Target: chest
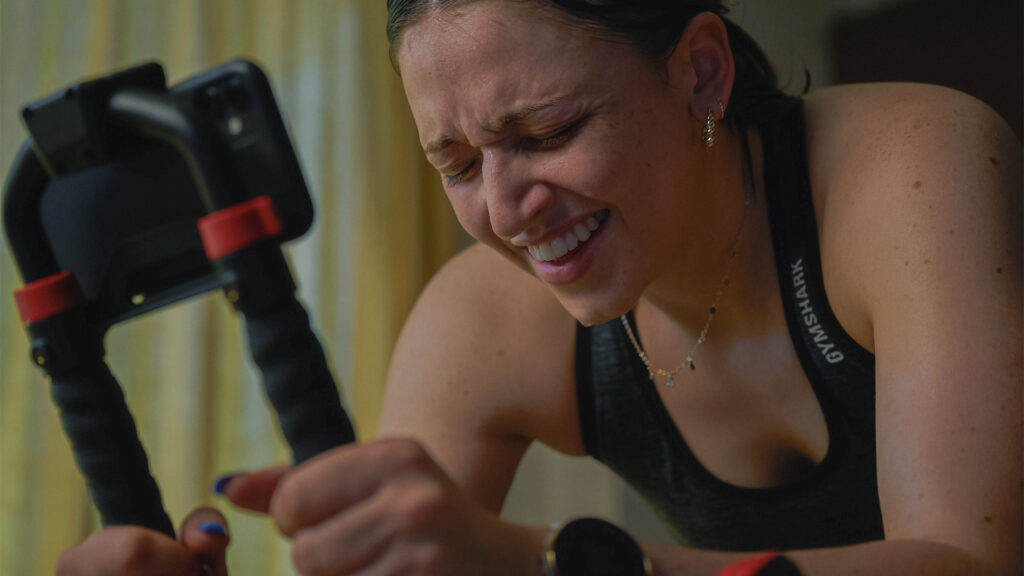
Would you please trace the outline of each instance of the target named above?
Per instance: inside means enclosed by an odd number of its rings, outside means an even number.
[[[727,348],[706,352],[697,368],[679,375],[673,388],[656,378],[655,382],[633,384],[651,386],[673,430],[665,433],[677,433],[701,466],[713,476],[726,483],[747,488],[762,488],[786,484],[801,477],[823,461],[829,448],[829,432],[821,403],[787,336],[767,336],[733,344]]]
[[[750,255],[748,282],[734,285],[731,295],[704,324],[687,327],[674,322],[652,305],[639,305],[626,333],[633,352],[627,360],[636,367],[642,351],[650,367],[674,366],[667,369],[653,369],[655,378],[630,382],[630,370],[620,372],[621,385],[651,388],[654,411],[663,414],[668,436],[677,435],[706,471],[728,484],[752,488],[783,485],[805,474],[823,461],[829,449],[829,432],[819,393],[822,382],[813,366],[807,367],[798,350],[803,344],[792,327],[807,328],[798,310],[801,299],[808,298],[803,275],[781,279],[766,224],[760,230],[764,240]],[[808,302],[806,306],[812,309],[818,304]],[[648,373],[640,363],[641,375]]]
[[[685,542],[715,546],[772,547],[857,541],[880,532],[875,465],[873,357],[842,342],[845,360],[835,365],[815,361],[807,347],[772,337],[703,353],[698,368],[671,388],[650,382],[643,364],[622,332],[606,324],[580,335],[581,350],[577,366],[594,376],[578,380],[581,433],[586,450],[612,468],[665,514]],[[766,354],[776,359],[770,367],[761,363]],[[730,372],[716,367],[719,361],[729,362]],[[759,537],[774,534],[790,543]]]

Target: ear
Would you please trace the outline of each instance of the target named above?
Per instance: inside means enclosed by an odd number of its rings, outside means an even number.
[[[702,123],[710,109],[717,120],[722,118],[722,108],[727,108],[735,77],[735,65],[725,25],[719,16],[709,12],[703,12],[694,17],[684,31],[668,63],[670,78],[687,92],[689,113]]]

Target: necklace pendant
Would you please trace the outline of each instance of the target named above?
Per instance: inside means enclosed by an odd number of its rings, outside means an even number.
[[[666,383],[669,388],[673,388],[675,387],[675,383],[674,378],[669,378],[669,379]]]

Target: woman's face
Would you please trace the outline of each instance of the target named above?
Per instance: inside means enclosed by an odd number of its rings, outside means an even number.
[[[405,31],[397,54],[404,86],[427,158],[441,173],[444,187],[459,221],[471,235],[544,281],[573,316],[587,324],[606,321],[627,311],[671,261],[689,235],[688,190],[696,190],[701,180],[698,158],[700,128],[688,114],[687,75],[660,71],[630,46],[597,38],[568,24],[557,13],[528,4],[484,0],[428,14]]]

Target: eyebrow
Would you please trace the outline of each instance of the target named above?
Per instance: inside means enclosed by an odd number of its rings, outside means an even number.
[[[424,147],[424,152],[428,155],[435,154],[443,150],[454,143],[453,139],[447,136],[443,136]]]
[[[496,122],[486,127],[489,132],[497,133],[501,132],[511,125],[520,122],[532,115],[547,109],[566,99],[560,96],[540,103],[526,106],[521,109],[513,111],[503,116]],[[450,136],[443,136],[424,147],[424,152],[428,155],[437,153],[443,150],[455,142]]]

